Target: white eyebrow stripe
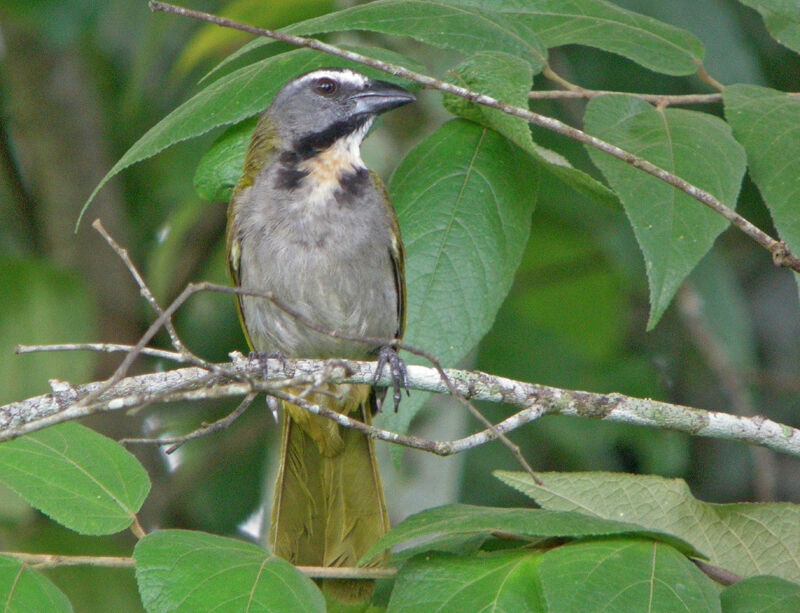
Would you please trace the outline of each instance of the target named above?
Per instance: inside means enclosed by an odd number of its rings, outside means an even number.
[[[308,81],[323,78],[329,78],[339,82],[346,83],[359,87],[363,87],[367,84],[368,80],[364,75],[348,69],[341,70],[329,70],[321,69],[309,73],[302,77],[297,83],[298,85]]]

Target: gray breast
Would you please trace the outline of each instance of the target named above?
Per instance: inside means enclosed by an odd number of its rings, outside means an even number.
[[[281,302],[323,328],[360,336],[391,338],[397,333],[397,295],[390,252],[391,238],[390,220],[380,193],[365,170],[350,181],[339,181],[337,186],[310,185],[302,180],[294,190],[276,189],[277,167],[263,174],[242,198],[239,229],[241,249],[240,279],[242,288],[273,292]],[[339,357],[356,359],[370,356],[377,347],[353,341],[332,338],[308,327],[301,321],[265,300],[245,297],[242,301],[243,314],[250,338],[256,350],[263,352],[280,352],[288,357]]]

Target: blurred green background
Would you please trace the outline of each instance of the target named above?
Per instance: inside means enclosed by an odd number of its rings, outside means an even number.
[[[13,355],[15,344],[91,341],[136,342],[153,317],[124,266],[86,222],[73,234],[78,211],[98,180],[139,136],[198,89],[197,80],[247,37],[162,14],[151,14],[143,0],[1,1],[0,6],[0,404],[48,391],[48,378],[80,383],[108,375],[121,358],[83,354]],[[703,408],[764,415],[790,425],[800,426],[800,332],[796,287],[789,273],[772,267],[767,255],[735,232],[726,231],[655,330],[646,334],[647,288],[641,255],[622,212],[601,207],[553,181],[543,184],[527,250],[515,284],[491,332],[463,366],[550,385],[657,398]],[[800,502],[799,462],[729,442],[551,416],[512,435],[536,469],[626,471],[685,477],[695,495],[707,501],[780,500]],[[211,133],[128,169],[102,190],[85,219],[99,218],[131,255],[163,305],[192,280],[226,281],[223,244],[225,203],[203,203],[191,187],[195,165],[217,133]],[[261,400],[227,431],[188,444],[170,457],[150,447],[133,449],[150,471],[155,487],[141,514],[145,527],[181,527],[256,537],[260,499],[268,494],[277,430]],[[621,0],[616,3],[694,32],[707,46],[707,70],[724,84],[743,82],[800,91],[800,60],[770,39],[757,13],[728,0]],[[492,469],[517,467],[503,445],[491,444],[457,458],[442,459],[409,452],[396,464],[382,445],[389,502],[395,522],[418,509],[456,500],[487,505],[526,504],[526,500],[491,477]],[[674,79],[651,73],[619,57],[582,47],[566,47],[551,53],[550,63],[561,75],[585,87],[639,92],[688,93],[708,90],[696,79]],[[0,549],[92,554],[129,554],[134,538],[98,539],[78,536],[58,527],[5,490],[0,491]],[[245,346],[230,296],[200,295],[181,310],[175,325],[188,346],[208,359],[220,360]],[[365,146],[366,162],[387,178],[404,153],[446,117],[437,94],[423,91],[415,110],[387,118]],[[131,571],[64,569],[48,572],[81,611],[141,611]],[[91,419],[89,425],[115,438],[185,432],[232,409],[232,405],[150,407],[132,416],[117,414]],[[234,0],[185,3],[258,25],[277,27],[350,4],[313,0]],[[456,406],[439,398],[411,426],[418,435],[453,439],[477,426]],[[403,39],[364,34],[360,40],[409,54],[441,76],[455,58]],[[746,179],[738,210],[762,228],[773,230],[754,186]],[[580,126],[583,101],[536,103],[532,108]],[[576,145],[537,130],[534,138],[589,167],[587,155]],[[485,406],[486,415],[497,421],[509,413],[505,407]],[[170,366],[141,360],[137,372]],[[719,105],[701,108],[721,115]],[[550,88],[540,76],[534,86]]]

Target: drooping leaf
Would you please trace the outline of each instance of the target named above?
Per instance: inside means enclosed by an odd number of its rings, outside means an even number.
[[[658,109],[633,96],[602,96],[589,102],[584,121],[587,132],[637,155],[711,193],[730,208],[734,208],[745,168],[745,156],[726,123],[708,114],[678,109]],[[716,238],[729,224],[722,216],[664,182],[598,150],[587,147],[590,156],[620,197],[644,256],[650,291],[650,313],[648,329],[654,327],[671,301],[679,286],[710,248]]]
[[[449,3],[476,7],[489,11],[497,11],[533,30],[547,48],[570,44],[591,46],[624,56],[649,69],[671,75],[685,75],[694,73],[704,56],[704,48],[698,38],[691,33],[649,17],[626,10],[604,0],[443,0]]]
[[[59,613],[71,613],[73,609],[67,597],[48,579],[38,572],[33,570],[19,560],[6,556],[0,555],[0,602],[3,606],[3,613],[29,613],[36,612]]]
[[[204,533],[181,530],[164,530],[149,534],[137,543],[134,553],[137,580],[144,605],[148,613],[195,613],[201,611],[246,611],[250,613],[325,612],[324,598],[313,582],[298,571],[286,561],[255,545],[237,540]]]
[[[744,580],[724,589],[720,595],[723,613],[795,613],[800,610],[800,585],[772,576],[756,576]]]
[[[721,609],[717,590],[712,581],[682,554],[666,544],[652,541],[619,538],[615,539],[603,539],[571,544],[553,549],[542,556],[539,567],[542,590],[548,611],[563,613],[582,613],[590,609],[596,611],[628,611],[660,613],[719,613]]]
[[[690,554],[698,552],[680,540],[665,534],[659,529],[643,529],[635,524],[593,517],[576,512],[556,512],[538,509],[488,507],[459,504],[453,504],[433,508],[414,514],[395,527],[375,544],[362,558],[363,563],[382,551],[407,541],[441,535],[474,534],[498,531],[526,536],[575,538],[591,536],[630,535],[644,535],[660,539]]]
[[[482,10],[459,3],[451,4],[437,0],[377,0],[296,24],[286,29],[289,33],[305,35],[347,30],[364,30],[409,37],[434,46],[455,50],[467,54],[490,50],[506,52],[517,56],[529,63],[535,73],[540,72],[546,63],[546,51],[534,32],[519,20],[507,18],[498,12]]]
[[[684,480],[613,473],[541,473],[537,476],[546,484],[542,487],[534,485],[527,474],[507,471],[494,471],[501,480],[529,496],[545,509],[577,511],[603,518],[628,521],[648,529],[656,529],[678,536],[708,556],[711,563],[745,577],[760,574],[772,574],[791,581],[800,581],[800,506],[787,503],[757,503],[713,504],[694,499]]]
[[[735,138],[744,146],[748,159],[750,174],[759,189],[772,217],[781,239],[785,241],[796,256],[800,251],[800,216],[797,212],[800,198],[800,99],[772,89],[749,85],[732,85],[723,92],[726,118],[732,127]],[[794,276],[800,287],[800,276]]]
[[[457,613],[468,611],[493,611],[498,613],[537,612],[546,612],[538,582],[537,566],[540,553],[525,551],[521,552],[502,552],[465,557],[438,553],[418,555],[402,566],[397,578],[386,613],[414,613],[427,610]]]
[[[619,202],[615,194],[604,185],[587,174],[574,168],[567,159],[554,151],[544,148],[533,141],[528,122],[521,118],[513,116],[496,109],[474,104],[460,97],[445,94],[444,105],[450,112],[490,128],[502,134],[525,151],[546,170],[580,193],[609,206],[618,206]],[[475,91],[487,94],[504,102],[523,108],[528,107],[528,94],[531,88],[533,74],[529,64],[517,57],[503,52],[488,51],[475,54],[451,70],[457,77],[457,83]]]
[[[202,135],[217,127],[238,123],[264,110],[275,93],[289,80],[305,72],[322,67],[351,67],[369,76],[394,81],[404,86],[408,83],[375,70],[332,56],[307,49],[300,49],[268,58],[239,69],[213,82],[164,118],[139,139],[108,172],[94,189],[83,208],[82,214],[102,187],[114,176],[129,166],[153,156],[171,145]],[[395,53],[381,49],[358,47],[353,50],[375,58],[407,66],[413,69],[419,68],[417,64]]]
[[[770,34],[780,43],[800,54],[800,5],[794,0],[740,0],[740,2],[758,11],[764,20],[765,25]]]
[[[306,36],[335,31],[360,30],[379,32],[399,36],[407,36],[437,47],[455,50],[467,55],[490,50],[510,53],[527,62],[535,73],[540,73],[546,62],[546,50],[533,31],[516,19],[510,19],[498,12],[468,6],[469,2],[457,2],[449,3],[443,0],[378,0],[298,23],[283,30],[288,33]],[[206,78],[214,74],[226,65],[258,48],[272,43],[271,39],[257,38],[230,55],[211,71]]]
[[[77,532],[92,535],[111,534],[128,528],[149,492],[150,482],[146,472],[136,458],[116,442],[79,424],[68,422],[0,444],[0,481],[14,490],[32,505],[56,521]]]
[[[464,120],[454,120],[445,124],[410,153],[396,170],[389,184],[389,191],[399,218],[406,254],[406,271],[408,310],[405,342],[433,353],[445,365],[454,365],[474,348],[492,324],[498,309],[509,289],[527,241],[537,188],[538,170],[528,155],[495,132]],[[391,429],[404,431],[427,396],[417,394],[404,401],[398,413],[386,412],[381,415],[382,422]],[[409,356],[409,362],[421,361],[415,356]]]

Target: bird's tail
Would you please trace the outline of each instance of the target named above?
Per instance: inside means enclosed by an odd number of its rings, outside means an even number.
[[[296,406],[284,403],[281,461],[275,486],[270,529],[270,545],[274,553],[297,565],[324,566],[354,566],[359,560],[389,528],[388,516],[372,439],[353,429],[341,427],[329,419],[313,415]],[[371,388],[366,385],[338,385],[323,393],[312,394],[309,401],[349,415],[367,423],[371,420],[370,396]],[[336,599],[349,602],[363,601],[370,597],[375,583],[365,580],[324,580],[322,589]],[[380,555],[373,563],[379,564],[385,561]]]

